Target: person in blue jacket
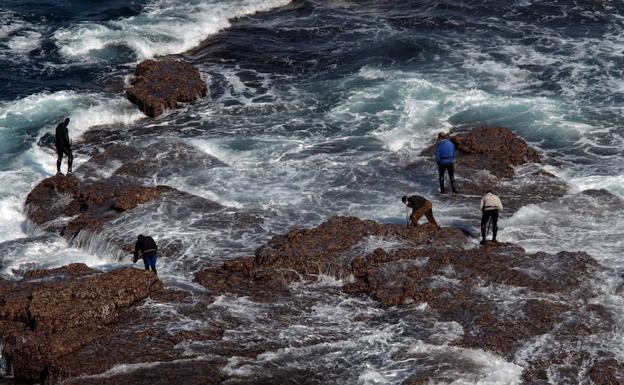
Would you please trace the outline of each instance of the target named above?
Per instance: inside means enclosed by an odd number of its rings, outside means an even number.
[[[436,146],[436,161],[438,165],[439,176],[440,192],[445,194],[444,177],[445,173],[448,169],[448,173],[451,185],[452,192],[457,193],[454,176],[454,165],[456,154],[455,147],[447,133],[442,132],[438,136],[438,142]]]

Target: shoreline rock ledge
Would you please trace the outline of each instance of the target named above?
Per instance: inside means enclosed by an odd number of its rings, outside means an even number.
[[[136,104],[143,113],[152,118],[160,115],[167,109],[172,109],[177,107],[178,102],[192,103],[207,95],[207,85],[202,79],[198,70],[193,64],[179,60],[167,59],[158,61],[148,60],[139,63],[135,71],[135,78],[131,81],[132,87],[126,91],[127,97],[132,103]]]

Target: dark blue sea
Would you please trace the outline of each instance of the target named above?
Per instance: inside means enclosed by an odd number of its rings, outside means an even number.
[[[615,289],[624,270],[624,217],[600,202],[576,204],[574,194],[587,189],[604,189],[624,200],[624,2],[603,0],[402,0],[398,1],[298,0],[0,0],[0,272],[5,278],[32,267],[57,267],[75,261],[106,269],[129,263],[107,244],[107,233],[78,244],[44,234],[27,222],[23,207],[26,195],[41,180],[56,173],[56,154],[39,140],[67,116],[71,117],[70,135],[76,143],[86,131],[102,126],[124,127],[129,142],[142,132],[140,142],[180,140],[228,165],[197,172],[174,165],[153,177],[153,184],[165,184],[236,209],[245,209],[264,218],[261,228],[251,234],[227,230],[196,234],[192,215],[182,218],[153,217],[124,223],[126,234],[143,231],[162,237],[182,239],[189,245],[177,260],[163,261],[159,273],[168,284],[191,285],[193,273],[205,263],[249,254],[264,241],[293,227],[315,226],[333,215],[351,215],[395,224],[405,221],[400,196],[407,192],[430,196],[439,223],[471,226],[476,208],[466,204],[449,205],[439,202],[435,176],[411,175],[406,169],[432,141],[437,133],[458,127],[503,126],[512,129],[540,152],[546,170],[569,183],[569,196],[559,201],[527,205],[501,219],[499,241],[518,243],[529,251],[583,250],[614,271],[612,275],[598,278],[596,285],[604,285],[604,297],[595,300],[614,309],[622,309],[624,297]],[[400,384],[407,374],[407,365],[394,359],[391,351],[410,348],[420,352],[454,354],[473,361],[480,370],[458,374],[458,384],[519,384],[523,361],[540,348],[540,340],[531,341],[512,362],[484,351],[426,344],[405,335],[402,323],[356,331],[359,337],[321,345],[316,352],[291,351],[259,356],[255,362],[231,363],[230,370],[239,374],[276,365],[331,365],[331,352],[340,351],[355,368],[335,381],[344,384]],[[125,90],[138,61],[166,56],[181,58],[196,64],[209,87],[209,97],[150,120],[125,99]],[[316,308],[307,330],[292,328],[283,331],[283,338],[300,338],[300,333],[330,333],[332,328],[350,327],[340,322],[353,307],[367,308],[372,315],[379,311],[372,303],[330,302]],[[596,349],[607,349],[624,359],[621,334],[616,333],[596,342]],[[254,318],[261,306],[240,298],[221,298],[227,305]],[[461,333],[461,325],[442,322],[435,327],[445,339]],[[76,168],[88,160],[88,155],[76,153]],[[112,173],[118,165],[110,164],[101,173]],[[324,285],[341,285],[329,279]]]

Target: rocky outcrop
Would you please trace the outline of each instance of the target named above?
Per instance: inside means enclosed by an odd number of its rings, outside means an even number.
[[[268,302],[289,297],[289,283],[296,281],[315,281],[321,273],[345,279],[343,291],[352,295],[373,296],[385,308],[425,305],[426,314],[440,322],[452,322],[460,325],[464,333],[453,344],[470,349],[485,349],[509,359],[533,337],[550,335],[558,339],[573,339],[565,346],[579,346],[578,340],[606,330],[614,321],[608,310],[599,305],[585,305],[594,294],[587,281],[602,268],[593,258],[583,252],[539,253],[530,254],[517,245],[491,242],[477,249],[460,230],[424,225],[410,229],[347,217],[336,217],[312,229],[296,229],[283,236],[274,237],[267,245],[258,249],[254,256],[225,262],[222,266],[208,268],[196,275],[196,280],[216,294],[233,293]],[[531,358],[524,377],[537,378],[541,369],[554,363],[558,348],[551,352],[546,346],[543,352]],[[595,365],[595,371],[608,374],[612,380],[623,373],[620,369],[609,372],[604,365]],[[438,376],[413,377],[405,383],[417,383],[422,380],[445,380],[442,373]],[[380,242],[395,246],[369,249]],[[590,354],[582,349],[573,354]],[[611,354],[605,359],[616,359]]]
[[[450,139],[455,145],[457,152],[456,167],[463,169],[487,170],[499,178],[511,178],[514,174],[513,167],[528,163],[540,163],[540,157],[536,150],[530,147],[525,141],[510,130],[503,127],[480,127],[452,135]],[[421,155],[430,156],[435,156],[435,144],[424,151]]]
[[[81,264],[74,264],[58,269],[34,271],[27,274],[24,279],[18,282],[3,281],[0,287],[0,332],[4,354],[12,365],[16,381],[25,383],[44,382],[51,376],[61,376],[59,363],[62,358],[80,349],[100,337],[104,328],[118,320],[123,309],[129,307],[146,298],[151,294],[162,290],[161,284],[152,272],[129,268],[121,269],[102,274]]]
[[[159,61],[147,60],[138,64],[131,88],[127,90],[127,96],[130,101],[135,104],[148,116],[153,118],[161,114],[167,109],[175,108],[179,102],[195,102],[198,98],[206,96],[207,87],[196,67],[192,64],[184,61],[167,59]]]
[[[539,154],[520,137],[507,128],[501,127],[481,127],[468,130],[459,130],[451,135],[450,140],[454,142],[456,149],[455,175],[459,194],[482,197],[489,188],[501,197],[506,212],[512,212],[527,204],[536,204],[562,197],[568,192],[569,186],[562,180],[542,168]],[[420,153],[426,159],[421,158],[405,167],[409,178],[431,175],[432,184],[437,191],[437,169],[432,172],[432,164],[435,164],[435,143]],[[454,195],[447,195],[446,200],[455,201]],[[479,199],[474,198],[474,205],[478,205]],[[462,200],[471,199],[462,196]],[[448,176],[445,181],[448,187]]]
[[[121,213],[158,198],[162,193],[175,190],[165,186],[145,187],[113,178],[92,183],[82,183],[74,176],[67,176],[57,175],[41,181],[29,194],[26,199],[26,210],[28,218],[37,225],[47,230],[57,232],[69,239],[74,238],[81,230],[96,231],[106,222],[116,217]]]

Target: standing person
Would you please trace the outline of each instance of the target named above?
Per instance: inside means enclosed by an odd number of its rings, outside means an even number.
[[[433,215],[432,208],[432,203],[424,197],[417,195],[413,195],[409,197],[405,196],[402,197],[402,201],[407,207],[412,208],[412,213],[410,217],[411,222],[410,225],[415,228],[419,219],[424,215],[425,215],[428,221],[434,226],[439,227]]]
[[[482,245],[486,243],[486,229],[488,220],[491,218],[492,222],[492,232],[493,236],[492,241],[497,242],[496,238],[497,234],[497,223],[499,211],[504,209],[501,200],[497,195],[493,194],[492,190],[487,190],[485,196],[481,199],[480,208],[482,212],[481,225],[481,229],[482,239],[480,243]]]
[[[151,269],[154,273],[157,273],[156,267],[157,251],[157,246],[153,238],[149,236],[145,236],[141,234],[139,235],[135,245],[133,260],[133,264],[137,262],[139,258],[142,258],[144,263],[145,269],[147,270]]]
[[[68,117],[64,119],[64,121],[59,123],[56,128],[55,135],[55,142],[57,153],[57,174],[62,175],[61,170],[62,159],[64,154],[68,156],[68,169],[67,173],[69,176],[72,172],[73,155],[71,148],[71,144],[68,133],[68,124],[70,120]]]
[[[456,155],[455,152],[455,146],[449,138],[448,133],[442,132],[438,134],[438,142],[436,146],[436,162],[438,166],[440,191],[441,193],[445,194],[444,179],[445,170],[448,171],[452,192],[457,193],[454,176],[454,164]]]

